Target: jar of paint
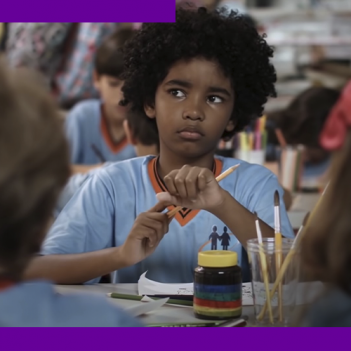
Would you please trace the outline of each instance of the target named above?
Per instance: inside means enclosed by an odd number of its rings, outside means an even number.
[[[236,318],[240,317],[242,312],[242,284],[241,269],[237,264],[237,253],[229,251],[212,250],[198,253],[198,266],[195,270],[194,283],[194,299],[193,304],[194,312],[196,317],[202,319],[222,320]]]

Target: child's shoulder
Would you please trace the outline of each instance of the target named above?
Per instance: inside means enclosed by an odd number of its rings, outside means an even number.
[[[150,155],[150,156],[137,157],[121,161],[116,162],[112,162],[108,164],[104,167],[93,173],[103,180],[113,180],[114,184],[117,179],[120,181],[126,180],[129,181],[135,179],[139,179],[143,177],[147,173],[148,169],[148,164],[155,156]]]
[[[96,117],[100,118],[101,114],[101,101],[97,99],[89,99],[77,103],[68,113],[67,118],[83,118],[86,120],[90,117]]]
[[[125,325],[125,323],[129,326],[139,326],[140,324],[135,320],[127,315],[122,311],[116,308],[103,298],[84,294],[57,294],[53,286],[50,282],[42,281],[34,281],[19,284],[0,293],[0,306],[2,312],[0,318],[0,325],[9,326],[48,326],[56,327],[83,326],[108,326],[113,327]],[[30,305],[27,301],[31,301]]]

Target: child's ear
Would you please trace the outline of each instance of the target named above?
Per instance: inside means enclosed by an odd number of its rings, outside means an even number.
[[[234,130],[235,126],[235,125],[234,121],[230,120],[227,125],[226,129],[224,129],[228,132],[232,132]]]
[[[127,120],[124,120],[123,122],[123,126],[128,143],[135,146],[137,143],[134,137],[133,136],[132,130],[130,128],[129,124]]]
[[[100,76],[96,71],[95,69],[93,72],[93,84],[95,88],[99,91],[100,91]]]
[[[154,106],[149,105],[145,104],[144,107],[145,114],[151,119],[154,119],[156,116],[156,112]]]

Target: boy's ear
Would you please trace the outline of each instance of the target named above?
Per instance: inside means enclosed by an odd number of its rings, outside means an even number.
[[[156,112],[154,106],[149,105],[145,104],[144,107],[145,114],[151,119],[154,119],[156,116]]]
[[[227,125],[226,129],[224,129],[228,132],[232,132],[234,130],[235,126],[235,125],[234,121],[230,120]]]
[[[137,142],[133,136],[132,130],[131,129],[127,120],[124,120],[123,122],[123,126],[128,143],[135,146],[137,143]]]
[[[100,91],[100,76],[96,71],[95,69],[93,72],[93,84],[95,88],[99,91]]]

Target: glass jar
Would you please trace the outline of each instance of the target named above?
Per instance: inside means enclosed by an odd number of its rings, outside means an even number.
[[[236,318],[240,317],[242,312],[242,282],[241,269],[237,264],[237,253],[229,251],[212,250],[198,253],[198,266],[195,270],[194,285],[194,299],[193,304],[194,312],[196,317],[202,319],[220,320]]]

